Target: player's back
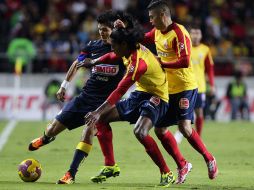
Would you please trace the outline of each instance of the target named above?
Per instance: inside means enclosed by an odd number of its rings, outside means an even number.
[[[140,48],[135,51],[129,59],[126,59],[127,64],[131,61],[136,60],[136,64],[134,67],[130,63],[127,69],[130,70],[128,71],[133,70],[133,77],[135,77],[135,72],[142,67],[145,67],[146,70],[136,83],[136,90],[138,91],[142,91],[150,93],[156,95],[162,99],[167,102],[168,100],[168,84],[166,74],[164,70],[162,68],[159,62],[152,52],[144,46],[140,45]]]

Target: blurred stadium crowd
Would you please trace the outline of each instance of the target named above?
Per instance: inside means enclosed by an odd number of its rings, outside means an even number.
[[[146,7],[151,0],[45,0],[0,0],[0,62],[0,72],[13,72],[13,64],[9,64],[15,61],[15,55],[19,52],[18,48],[22,47],[22,51],[26,51],[26,58],[24,61],[30,63],[25,67],[26,72],[39,73],[43,73],[66,72],[69,66],[78,54],[80,49],[81,44],[98,37],[96,18],[102,11],[110,9],[121,10],[125,10],[135,16],[147,30],[151,28]],[[213,55],[215,59],[215,74],[220,75],[232,75],[234,70],[238,67],[246,74],[253,74],[254,59],[250,57],[254,57],[254,1],[250,0],[171,0],[172,9],[172,13],[174,20],[188,27],[191,24],[199,24],[202,29],[204,42],[210,46]]]

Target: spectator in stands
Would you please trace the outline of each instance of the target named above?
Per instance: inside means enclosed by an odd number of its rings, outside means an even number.
[[[249,107],[247,101],[247,87],[245,83],[243,81],[243,75],[241,71],[236,71],[235,74],[233,81],[232,81],[228,84],[227,91],[226,95],[230,102],[231,108],[231,119],[236,121],[238,112],[240,112],[241,116],[242,119],[249,120]]]

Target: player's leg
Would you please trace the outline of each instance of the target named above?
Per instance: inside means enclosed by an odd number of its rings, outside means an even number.
[[[147,153],[151,158],[155,164],[159,167],[161,175],[161,179],[160,186],[166,187],[175,182],[175,178],[173,174],[168,167],[159,149],[157,144],[153,138],[149,135],[149,131],[152,127],[152,123],[151,119],[145,116],[141,116],[138,120],[136,124],[134,129],[134,133],[136,137],[143,146],[144,146]]]
[[[57,135],[67,128],[70,130],[74,129],[83,125],[84,125],[84,115],[88,112],[92,110],[96,109],[96,107],[86,103],[84,100],[88,99],[81,94],[73,99],[65,105],[63,109],[58,113],[52,123],[49,124],[45,131],[43,136],[40,137],[33,140],[29,145],[29,150],[33,151],[39,149],[40,147],[53,141]]]
[[[112,120],[116,121],[119,117],[117,109],[112,109],[112,112],[109,113],[110,115],[107,114],[103,115],[100,120],[101,121],[96,124],[97,129],[97,133],[96,135],[98,139],[102,152],[104,156],[104,165],[100,171],[98,175],[91,177],[91,181],[97,183],[104,181],[108,178],[113,177],[119,176],[120,172],[120,170],[119,166],[115,163],[113,145],[113,135],[111,127],[108,122]],[[111,115],[115,115],[117,117],[112,118],[109,116]]]
[[[205,100],[206,98],[204,93],[198,93],[195,105],[195,116],[196,114],[195,122],[196,130],[200,137],[201,136],[202,128],[203,130],[204,120],[204,116],[203,109],[205,106]]]
[[[49,123],[43,135],[43,136],[37,138],[31,141],[28,148],[31,151],[38,150],[40,147],[50,143],[50,142],[54,141],[56,136],[64,130],[66,129],[66,126],[62,124],[62,123],[55,119],[54,119],[52,123]]]
[[[203,108],[196,108],[195,111],[196,116],[195,123],[196,129],[199,136],[201,136],[202,131],[204,123],[204,119]]]
[[[204,158],[207,164],[209,177],[210,179],[214,179],[217,175],[218,171],[215,159],[212,155],[207,149],[200,137],[194,129],[192,129],[191,125],[193,118],[193,114],[194,108],[197,92],[197,90],[188,90],[190,91],[185,91],[178,94],[177,94],[179,101],[177,102],[179,106],[180,105],[178,110],[177,116],[179,120],[178,123],[179,130],[188,141],[194,149],[198,151]]]
[[[78,170],[78,168],[83,160],[88,156],[92,148],[93,140],[94,136],[97,132],[97,129],[95,125],[90,125],[86,127],[85,127],[82,133],[81,141],[78,144],[75,151],[74,156],[69,169],[65,174],[57,183],[60,184],[70,184],[74,183],[75,177]],[[113,107],[106,113],[108,116],[107,120],[108,122],[112,121],[116,121],[119,120],[119,116],[117,111],[115,107]]]
[[[169,130],[168,131],[166,127],[160,127],[162,128],[156,127],[155,128],[155,133],[158,138],[166,151],[168,152],[168,154],[172,156],[176,163],[178,167],[177,169],[178,173],[178,178],[176,183],[178,184],[182,184],[185,181],[188,174],[191,170],[192,168],[192,164],[187,161],[186,160],[182,155],[179,149],[176,141],[174,137]]]

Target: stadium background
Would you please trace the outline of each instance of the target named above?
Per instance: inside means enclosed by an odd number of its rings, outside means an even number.
[[[97,31],[96,16],[105,9],[125,9],[137,17],[147,30],[152,27],[148,24],[147,13],[145,9],[149,1],[142,0],[0,0],[0,120],[0,190],[31,190],[36,189],[45,190],[49,189],[56,190],[60,189],[55,183],[65,172],[72,158],[75,147],[80,137],[82,128],[61,134],[53,144],[34,152],[29,152],[26,147],[33,138],[42,135],[48,121],[39,121],[44,118],[42,108],[45,100],[44,91],[47,83],[53,79],[63,80],[68,67],[79,53],[79,47],[81,43],[98,37]],[[217,120],[229,121],[229,102],[224,98],[227,83],[231,80],[235,69],[241,69],[244,73],[248,87],[249,103],[252,113],[253,122],[254,98],[253,66],[254,44],[254,2],[250,0],[171,0],[174,20],[187,26],[192,23],[200,23],[204,33],[204,42],[210,45],[215,61],[215,78],[217,98],[223,102],[216,116]],[[207,147],[215,154],[219,167],[220,173],[217,179],[212,181],[207,178],[207,169],[202,157],[194,151],[185,140],[179,146],[185,157],[195,166],[184,185],[172,185],[171,189],[203,189],[216,190],[220,189],[249,190],[254,190],[253,174],[254,168],[253,156],[254,129],[252,123],[241,121],[223,123],[216,121],[206,121],[202,137]],[[155,189],[155,185],[159,182],[159,173],[143,149],[134,138],[131,127],[125,122],[117,122],[112,124],[114,133],[114,148],[117,162],[121,168],[121,176],[110,180],[102,184],[94,184],[90,182],[90,177],[98,173],[99,165],[103,165],[103,158],[97,140],[95,140],[93,151],[80,169],[74,185],[70,187],[61,187],[61,189],[115,189],[120,190],[139,189]],[[17,165],[26,158],[35,158],[41,162],[43,169],[42,177],[35,183],[22,183],[17,174]],[[14,63],[22,60],[13,60],[8,52],[11,42],[24,36],[28,41],[30,53],[25,56],[26,64],[20,77],[14,74]],[[85,80],[86,73],[79,73],[68,92],[70,98],[74,93],[76,84]],[[55,104],[46,111],[46,119],[51,119],[59,109]],[[169,166],[175,172],[176,166],[174,162],[166,152],[162,151]],[[169,129],[174,132],[177,128],[173,127]],[[25,120],[16,122],[15,118]],[[163,150],[161,145],[157,140],[159,147]]]
[[[0,119],[13,117],[13,108],[24,114],[18,114],[21,119],[33,119],[37,120],[42,118],[42,108],[45,101],[45,97],[43,92],[46,85],[50,80],[57,79],[62,82],[65,73],[74,59],[76,58],[80,50],[80,46],[90,40],[97,39],[98,37],[96,18],[99,13],[105,10],[112,9],[125,10],[135,16],[147,31],[151,28],[146,7],[150,0],[60,0],[44,1],[46,0],[8,0],[4,1],[0,1],[0,24],[5,27],[0,27],[0,84],[1,88],[0,97]],[[235,0],[174,0],[170,1],[173,20],[182,24],[187,27],[192,24],[197,24],[201,26],[203,33],[203,42],[210,46],[215,63],[215,72],[216,92],[218,100],[222,102],[216,115],[218,120],[224,120],[228,121],[230,117],[230,108],[229,103],[225,97],[225,89],[235,70],[240,70],[244,73],[248,87],[248,102],[250,107],[251,117],[253,121],[254,103],[253,79],[254,53],[254,2],[250,0],[243,0],[239,1]],[[13,76],[15,65],[17,58],[20,54],[24,54],[22,59],[23,63],[23,73],[21,77],[21,88],[18,95],[13,92],[15,81]],[[77,78],[78,82],[73,82],[72,85],[83,83],[86,79],[88,75],[87,73]],[[58,110],[54,108],[47,111],[51,117]],[[19,46],[22,50],[15,45],[22,39],[27,40]],[[68,92],[70,97],[74,94],[73,87]],[[14,95],[18,97],[16,103]]]

